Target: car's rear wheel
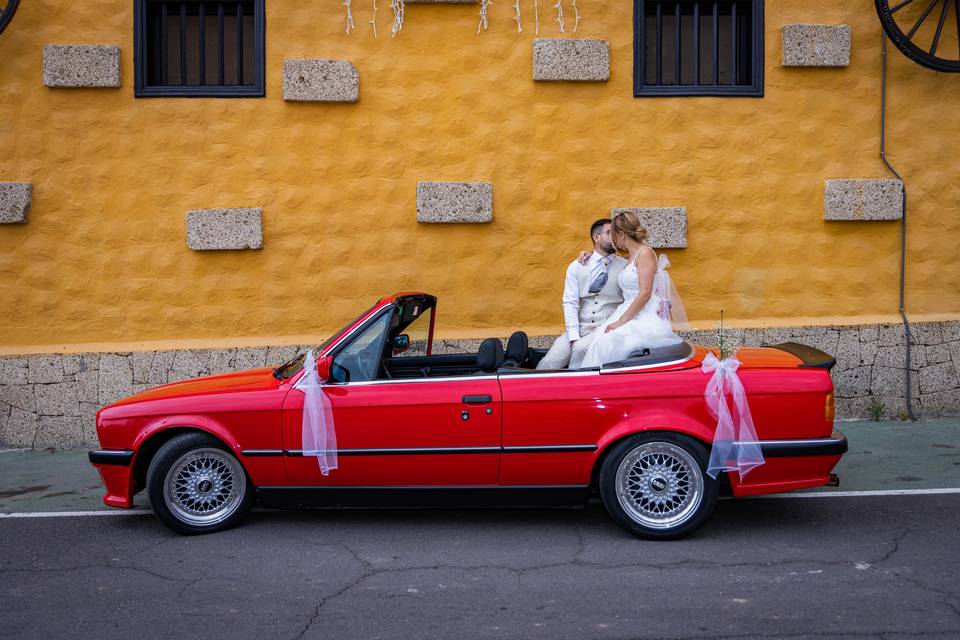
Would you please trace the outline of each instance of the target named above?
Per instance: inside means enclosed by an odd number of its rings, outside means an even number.
[[[237,524],[251,508],[255,500],[253,486],[241,464],[219,440],[202,433],[191,433],[175,436],[159,449],[149,465],[146,482],[150,502],[154,512],[165,525],[182,534],[200,534],[223,530]]]
[[[600,473],[600,490],[604,505],[611,517],[625,529],[638,536],[650,539],[675,539],[690,534],[707,520],[715,508],[718,490],[716,481],[705,473],[708,457],[707,449],[698,441],[673,433],[655,433],[632,436],[617,444],[604,461]]]

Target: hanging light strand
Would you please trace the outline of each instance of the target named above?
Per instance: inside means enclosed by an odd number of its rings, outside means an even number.
[[[491,0],[480,0],[480,18],[477,30],[478,35],[482,28],[485,32],[488,28],[488,11],[489,7],[492,3]]]
[[[346,33],[350,34],[353,29],[354,31],[354,23],[353,18],[351,12],[351,0],[346,0],[342,3],[346,8]]]

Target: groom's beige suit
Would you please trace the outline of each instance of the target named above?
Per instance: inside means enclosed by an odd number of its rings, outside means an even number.
[[[609,263],[605,266],[603,257],[595,251],[585,265],[575,260],[567,268],[564,290],[563,307],[566,333],[558,337],[542,360],[537,364],[537,369],[562,369],[569,365],[573,351],[585,350],[591,341],[590,334],[608,319],[613,312],[624,300],[618,281],[620,273],[627,264],[626,260],[616,255],[607,256]],[[606,284],[597,292],[591,294],[590,285],[603,269],[607,274]]]

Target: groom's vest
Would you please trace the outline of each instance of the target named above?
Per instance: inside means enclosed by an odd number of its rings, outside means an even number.
[[[579,321],[581,325],[596,325],[604,322],[624,300],[618,281],[620,273],[627,264],[626,260],[618,256],[614,256],[609,267],[607,281],[604,287],[597,293],[590,293],[590,269],[588,265],[577,264],[577,275],[580,287]]]

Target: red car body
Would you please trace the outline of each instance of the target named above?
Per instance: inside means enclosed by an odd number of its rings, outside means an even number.
[[[716,425],[703,398],[710,377],[699,368],[708,350],[694,344],[686,357],[659,363],[587,370],[542,372],[508,368],[465,375],[387,379],[327,384],[324,388],[332,406],[337,430],[339,467],[323,477],[314,458],[300,455],[303,394],[293,389],[304,371],[279,379],[272,368],[255,369],[173,383],[150,389],[103,408],[96,416],[101,449],[89,454],[106,485],[105,505],[130,509],[134,494],[143,487],[150,458],[169,437],[188,431],[203,431],[223,443],[242,464],[263,503],[269,505],[339,504],[348,493],[357,496],[384,488],[443,494],[450,490],[537,491],[550,503],[586,498],[595,482],[601,461],[614,444],[633,434],[672,431],[710,446]],[[739,349],[740,372],[766,462],[741,479],[728,473],[729,490],[737,497],[827,485],[847,442],[833,427],[833,388],[825,356],[811,362],[797,349],[759,347]],[[374,319],[409,299],[436,300],[422,293],[387,296],[329,341],[317,353],[321,361]],[[425,353],[431,353],[434,313],[432,307]]]

